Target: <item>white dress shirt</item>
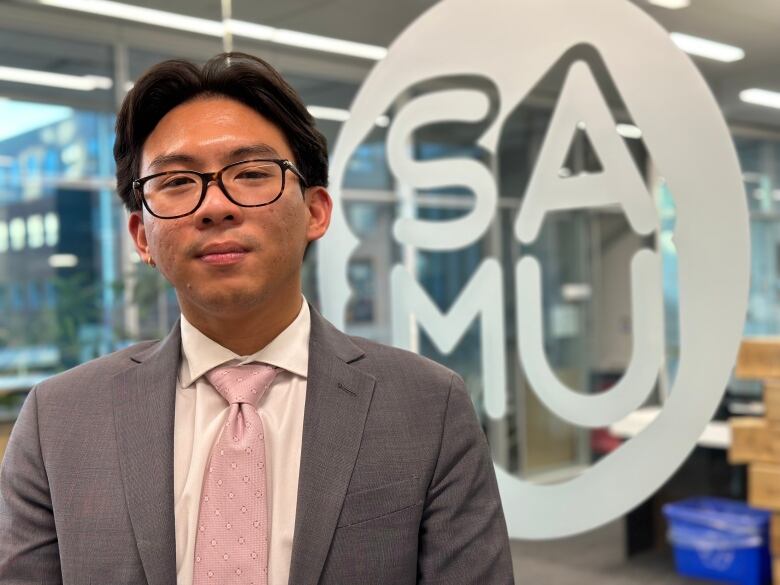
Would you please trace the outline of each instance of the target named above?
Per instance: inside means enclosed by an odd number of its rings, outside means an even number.
[[[239,356],[204,335],[181,315],[182,356],[177,384],[175,404],[174,453],[174,489],[177,585],[192,585],[196,529],[204,473],[212,447],[227,418],[230,405],[209,383],[203,374],[226,361],[239,359],[241,363],[262,362],[283,368],[261,400],[257,409],[264,426],[266,462],[267,501],[269,509],[268,585],[288,585],[296,511],[304,410],[307,382],[310,315],[305,298],[299,314],[289,326],[264,348],[249,356]]]

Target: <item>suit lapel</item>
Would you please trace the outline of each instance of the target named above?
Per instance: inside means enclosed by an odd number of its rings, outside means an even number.
[[[176,378],[180,357],[180,327],[178,323],[161,343],[131,358],[140,364],[119,373],[113,380],[114,414],[121,471],[124,483],[126,502],[141,559],[149,585],[169,585],[176,582],[176,561],[173,489],[173,440]]]
[[[309,366],[305,407],[295,529],[289,581],[291,585],[316,585],[322,572],[358,453],[375,382],[374,378],[348,364],[363,356],[363,352],[343,334],[334,328],[312,308]]]

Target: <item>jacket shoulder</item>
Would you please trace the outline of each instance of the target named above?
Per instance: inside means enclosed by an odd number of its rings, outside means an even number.
[[[99,357],[52,376],[36,385],[36,395],[41,399],[53,397],[65,392],[72,398],[74,392],[87,392],[93,389],[100,388],[111,378],[120,372],[136,364],[132,357],[160,343],[157,339],[153,341],[143,341],[106,355]]]
[[[458,374],[445,366],[425,357],[410,351],[383,344],[363,338],[350,336],[350,340],[364,351],[365,355],[352,365],[380,379],[403,381],[405,385],[426,388],[427,390],[440,389],[448,391],[454,380],[463,381]]]

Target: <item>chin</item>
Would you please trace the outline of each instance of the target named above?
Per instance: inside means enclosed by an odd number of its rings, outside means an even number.
[[[211,294],[196,295],[195,304],[211,312],[215,312],[228,313],[236,311],[244,311],[254,309],[262,305],[263,300],[266,296],[263,291],[255,288],[250,289],[246,288],[242,289],[236,288],[228,289],[224,288]]]

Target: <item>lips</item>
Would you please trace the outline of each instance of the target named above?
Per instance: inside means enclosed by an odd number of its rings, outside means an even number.
[[[200,257],[217,254],[245,253],[249,250],[243,246],[234,242],[226,242],[222,243],[213,243],[203,247],[197,254]]]
[[[249,251],[246,247],[234,242],[211,243],[198,251],[197,256],[199,259],[210,264],[223,265],[233,264],[243,259]]]

